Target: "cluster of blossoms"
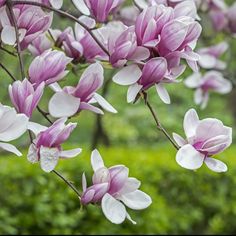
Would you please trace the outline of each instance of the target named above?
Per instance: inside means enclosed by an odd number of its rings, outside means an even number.
[[[82,151],[79,147],[71,150],[63,150],[63,143],[68,140],[72,131],[76,129],[77,123],[66,123],[68,119],[86,110],[103,116],[104,111],[117,114],[117,110],[97,91],[104,86],[104,65],[117,70],[116,74],[111,78],[116,84],[128,86],[127,103],[136,102],[140,97],[144,97],[153,86],[162,101],[168,105],[171,101],[170,97],[165,87],[166,84],[181,82],[178,78],[184,73],[188,65],[195,73],[184,82],[187,86],[196,89],[195,102],[205,107],[207,103],[209,91],[212,90],[222,94],[230,91],[232,87],[231,83],[217,70],[224,70],[226,65],[219,57],[227,50],[227,43],[221,43],[211,47],[194,50],[202,30],[197,12],[199,1],[189,0],[135,0],[134,6],[122,7],[124,0],[72,0],[73,4],[82,15],[78,18],[59,10],[63,4],[63,0],[38,0],[21,2],[0,0],[0,24],[1,46],[11,45],[16,50],[23,68],[21,53],[31,52],[32,60],[25,75],[22,67],[22,80],[17,80],[9,85],[9,98],[16,109],[0,104],[0,148],[14,153],[20,157],[21,153],[12,144],[6,143],[18,138],[28,130],[31,138],[31,142],[27,157],[30,163],[39,163],[43,171],[48,172],[54,171],[59,159],[68,159],[78,156]],[[91,162],[94,172],[91,186],[87,187],[85,175],[83,174],[81,204],[100,204],[103,212],[107,219],[116,224],[122,223],[126,218],[135,223],[127,212],[125,206],[135,210],[146,209],[152,202],[151,198],[139,189],[141,183],[137,179],[129,177],[129,169],[122,165],[106,168],[98,151],[94,150],[91,157]],[[176,134],[172,134],[178,148],[176,156],[177,161],[182,167],[193,170],[200,168],[204,162],[210,169],[216,172],[224,172],[228,169],[225,164],[211,157],[229,147],[232,141],[232,129],[223,125],[221,121],[214,119],[199,120],[196,111],[192,109],[185,114],[184,123],[185,139]],[[53,11],[75,20],[75,25],[61,30],[52,28],[53,16]],[[66,80],[67,74],[78,65],[83,65],[80,78],[73,84]],[[53,93],[48,102],[48,112],[42,111],[39,106],[40,101],[46,89]],[[33,121],[33,113],[37,108],[50,123],[49,127],[40,124]],[[221,8],[220,0],[208,1],[207,6],[213,10]],[[210,70],[204,76],[198,71],[199,67]],[[61,85],[62,80],[67,82],[66,86]],[[228,25],[233,23],[228,19]]]

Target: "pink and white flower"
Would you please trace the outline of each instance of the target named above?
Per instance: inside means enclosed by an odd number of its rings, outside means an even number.
[[[224,42],[222,42],[216,45],[204,48],[199,49],[197,52],[199,54],[200,58],[198,62],[198,63],[202,68],[207,69],[213,69],[224,70],[226,67],[227,66],[225,62],[219,59],[219,57],[227,51],[228,47],[228,43]]]
[[[106,217],[110,221],[115,224],[121,224],[127,217],[132,223],[137,224],[131,218],[126,210],[125,206],[132,209],[137,210],[141,210],[147,208],[152,202],[151,198],[145,193],[139,190],[140,185],[141,183],[135,178],[129,177],[129,169],[123,165],[119,165],[108,168],[104,166],[104,163],[102,158],[97,150],[93,150],[91,157],[91,162],[94,173],[92,180],[93,185],[87,188],[87,182],[84,174],[82,183],[83,187],[83,194],[81,198],[81,202],[84,206],[90,203],[96,203],[101,204],[103,213]]]
[[[165,58],[159,57],[150,59],[144,66],[134,64],[130,65],[123,68],[112,78],[114,82],[120,85],[129,86],[127,94],[127,102],[133,102],[140,91],[145,91],[154,85],[156,88],[156,90],[159,96],[164,103],[168,104],[170,103],[170,99],[169,95],[167,91],[163,85],[165,83],[172,83],[177,81],[165,78],[167,71],[167,63]]]
[[[186,140],[179,135],[174,133],[173,136],[176,142],[180,147],[176,155],[176,160],[178,164],[186,169],[195,170],[201,167],[205,163],[210,170],[217,172],[227,172],[227,166],[223,162],[212,157],[212,156],[222,152],[231,145],[232,141],[232,128],[223,125],[223,124],[220,120],[212,118],[207,118],[200,121],[197,114],[194,109],[190,109],[185,115],[183,125],[186,137]]]
[[[50,5],[55,8],[58,9],[60,9],[61,8],[63,4],[63,0],[40,0],[41,2],[42,3],[46,5]]]
[[[30,123],[28,128],[33,131],[36,137],[32,144],[30,145],[27,157],[31,163],[40,163],[41,168],[46,172],[51,172],[55,167],[60,159],[69,159],[74,157],[80,154],[82,150],[79,148],[64,151],[60,145],[65,142],[69,137],[71,133],[75,128],[77,124],[75,123],[69,123],[65,126],[66,118],[61,118],[52,124],[49,128],[32,122]]]
[[[52,48],[53,46],[53,42],[51,41],[46,33],[43,33],[34,40],[33,41],[28,47],[28,49],[34,57],[42,55],[44,52]]]
[[[66,76],[69,71],[66,70],[66,66],[72,61],[72,59],[66,56],[63,52],[55,50],[46,50],[42,55],[38,56],[34,59],[30,65],[29,70],[29,78],[30,82],[35,86],[33,87],[38,87],[43,81],[47,85],[49,85],[58,81],[62,79]]]
[[[194,100],[197,105],[201,105],[201,108],[204,109],[207,105],[209,98],[209,93],[212,91],[221,94],[225,94],[229,93],[232,89],[232,85],[230,81],[224,78],[222,74],[220,72],[216,71],[208,71],[204,76],[200,73],[195,73],[189,77],[185,80],[185,84],[187,87],[196,89],[194,96]]]
[[[48,30],[52,22],[53,14],[44,12],[40,7],[25,5],[15,5],[13,8],[13,12],[14,12],[18,28],[19,33],[19,37],[21,50],[26,49],[31,42],[44,32]],[[14,45],[16,41],[16,34],[15,29],[11,22],[10,17],[9,17],[5,6],[0,9],[0,21],[3,28],[1,34],[1,38],[4,44]]]
[[[83,73],[79,82],[76,87],[67,86],[62,89],[54,86],[54,91],[56,92],[50,100],[49,103],[49,110],[50,114],[54,117],[69,117],[74,115],[82,110],[89,110],[99,114],[103,114],[102,110],[92,105],[94,103],[98,103],[101,107],[110,112],[115,113],[117,112],[103,97],[95,92],[103,85],[104,77],[104,71],[102,66],[98,63],[94,63],[89,66]]]
[[[22,80],[24,81],[16,81],[11,85],[9,85],[9,94],[12,102],[17,111],[17,112],[25,114],[26,116],[30,118],[31,117],[34,110],[37,106],[43,94],[44,88],[44,82],[42,82],[35,90],[32,84],[26,79]]]
[[[110,14],[114,13],[117,8],[122,4],[123,0],[101,0],[97,1],[91,0],[73,0],[73,2],[76,7],[82,14],[86,15],[90,15],[94,18],[99,22],[105,22]]]
[[[0,104],[0,148],[13,153],[17,155],[17,156],[21,156],[22,154],[21,153],[14,145],[7,143],[16,139],[23,135],[27,130],[28,126],[28,118],[26,115],[22,114],[17,114],[15,109],[8,106],[3,106],[5,105]]]

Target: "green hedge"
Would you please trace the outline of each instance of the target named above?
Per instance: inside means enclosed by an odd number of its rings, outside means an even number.
[[[110,224],[104,217],[100,208],[95,206],[89,206],[81,211],[78,199],[72,191],[59,179],[53,173],[47,174],[43,173],[38,166],[29,164],[26,160],[9,156],[0,156],[0,234],[7,234],[125,234],[236,234],[236,228],[236,177],[235,154],[236,148],[232,148],[219,156],[229,165],[229,171],[225,174],[215,174],[209,171],[204,167],[196,172],[188,171],[178,166],[174,160],[175,151],[171,146],[160,146],[153,147],[121,148],[99,149],[104,158],[107,166],[123,163],[130,167],[130,175],[139,178],[142,182],[142,189],[150,194],[153,200],[151,207],[143,211],[128,211],[138,224],[134,226],[128,222],[118,226]],[[87,177],[91,177],[90,154],[85,152],[79,158],[68,161],[61,161],[57,169],[80,187],[82,171],[86,171]]]

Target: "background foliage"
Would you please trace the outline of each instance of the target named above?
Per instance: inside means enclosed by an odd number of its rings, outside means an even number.
[[[235,135],[232,147],[218,157],[228,164],[229,170],[226,174],[215,174],[204,168],[196,172],[186,170],[177,165],[175,161],[175,150],[156,129],[153,121],[142,101],[135,105],[126,103],[126,88],[111,83],[107,94],[107,98],[119,112],[115,115],[106,113],[102,120],[105,132],[109,136],[110,146],[106,148],[102,143],[98,147],[108,166],[122,163],[130,167],[130,175],[136,177],[142,181],[142,189],[151,195],[153,202],[150,208],[140,212],[129,211],[138,224],[134,226],[128,222],[119,226],[110,224],[104,217],[99,207],[89,206],[81,212],[79,202],[74,193],[59,179],[52,174],[46,174],[36,165],[32,165],[26,161],[27,146],[29,141],[27,134],[15,142],[17,146],[25,146],[23,158],[18,158],[4,153],[0,153],[0,234],[146,234],[236,234],[236,228],[236,182]],[[235,88],[231,94],[224,96],[212,94],[207,110],[201,111],[193,104],[193,92],[184,86],[182,83],[167,86],[173,103],[169,106],[162,103],[153,90],[149,94],[151,101],[158,113],[163,124],[169,131],[183,134],[182,127],[183,114],[191,107],[197,109],[201,118],[214,117],[220,119],[227,125],[235,128],[236,112],[235,102],[236,96]],[[96,117],[93,113],[84,112],[71,120],[78,121],[78,127],[73,133],[67,148],[80,146],[84,150],[82,155],[70,161],[61,161],[57,169],[69,179],[74,182],[77,187],[81,186],[82,171],[86,172],[88,179],[93,174],[90,165],[90,157],[91,141],[93,137]],[[7,91],[11,79],[0,69],[0,101],[10,105],[9,97]],[[226,39],[224,35],[218,34],[217,36],[211,31],[209,25],[203,33],[203,40],[198,44],[208,46]],[[225,56],[225,60],[230,61],[227,74],[231,79],[235,79],[235,60],[229,60],[236,57],[236,46],[235,39],[231,40],[231,56]],[[18,72],[17,60],[10,58],[1,51],[0,58],[17,76]],[[66,82],[72,85],[76,84],[83,69],[76,67],[77,76],[71,73],[66,77]],[[40,106],[47,109],[47,102],[52,94],[51,90],[47,90]],[[43,124],[48,124],[36,111],[33,118]],[[54,26],[62,29],[69,23],[64,19],[60,19],[60,25]],[[106,69],[106,79],[110,81],[113,71]],[[31,60],[27,53],[24,57],[27,66]],[[188,70],[180,79],[186,78],[192,71]],[[208,22],[203,19],[203,24]]]

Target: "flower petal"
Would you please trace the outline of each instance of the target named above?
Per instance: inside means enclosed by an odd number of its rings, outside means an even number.
[[[49,173],[50,172],[54,169],[58,162],[60,152],[58,148],[51,148],[43,147],[44,146],[40,147],[40,163],[41,167],[44,171]]]
[[[176,155],[176,160],[178,164],[184,168],[188,169],[193,170],[197,169],[201,167],[204,161],[204,154],[202,154],[195,149],[192,145],[188,144],[186,145],[185,145],[179,149]]]
[[[37,153],[37,150],[35,145],[33,144],[31,144],[29,148],[27,156],[27,160],[32,163],[37,163],[39,160]]]
[[[150,196],[143,192],[139,190],[137,190],[135,191],[130,193],[124,194],[120,197],[120,200],[128,207],[135,210],[139,210],[147,208],[152,202]]]
[[[17,155],[18,156],[22,156],[22,154],[14,145],[6,143],[0,142],[0,148],[1,148],[9,152],[11,152]]]
[[[67,117],[72,116],[78,111],[80,104],[80,99],[73,96],[64,92],[57,92],[59,93],[55,93],[49,102],[49,108],[48,106],[49,112],[52,116],[57,118],[62,117]]]
[[[226,172],[228,169],[226,164],[219,160],[212,158],[206,158],[205,161],[204,161],[208,168],[215,172],[221,173],[222,172]]]
[[[120,202],[111,196],[110,194],[106,193],[102,199],[102,209],[104,214],[108,220],[115,224],[120,224],[125,220],[126,216],[126,210],[124,205]]]
[[[91,164],[94,171],[95,172],[99,169],[103,167],[104,167],[104,163],[102,158],[100,154],[96,148],[95,151],[94,149],[91,155]]]
[[[142,74],[142,72],[138,66],[133,64],[134,65],[130,65],[123,68],[113,77],[113,81],[118,84],[121,85],[130,85],[136,83],[140,78]]]
[[[36,136],[41,132],[46,130],[48,127],[41,125],[37,123],[33,122],[30,121],[28,124],[28,130],[32,131]]]
[[[172,134],[172,135],[176,143],[181,147],[187,144],[187,141],[179,135],[175,133]]]
[[[137,95],[142,88],[144,86],[137,84],[139,83],[135,83],[135,84],[129,86],[127,94],[127,102],[130,103],[134,101]]]
[[[160,84],[156,84],[156,86],[155,84],[156,90],[160,98],[164,103],[169,104],[171,103],[170,98],[170,97],[167,91],[163,85],[159,83]]]
[[[90,15],[90,12],[84,1],[85,0],[72,0],[72,1],[75,6],[82,14],[86,15]]]
[[[113,113],[117,113],[117,110],[109,103],[100,95],[96,93],[95,93],[93,97],[98,103],[99,105],[107,111]]]
[[[75,149],[74,149],[63,151],[60,152],[60,157],[65,158],[72,158],[78,155],[82,152],[82,149],[81,148],[77,148]]]
[[[13,26],[6,26],[4,27],[3,28],[1,34],[1,38],[3,43],[9,45],[14,45],[16,41],[16,35],[15,30]]]
[[[185,133],[187,138],[189,138],[195,135],[196,129],[199,122],[199,119],[197,114],[195,110],[193,109],[191,109],[187,111],[185,115],[183,125]]]

